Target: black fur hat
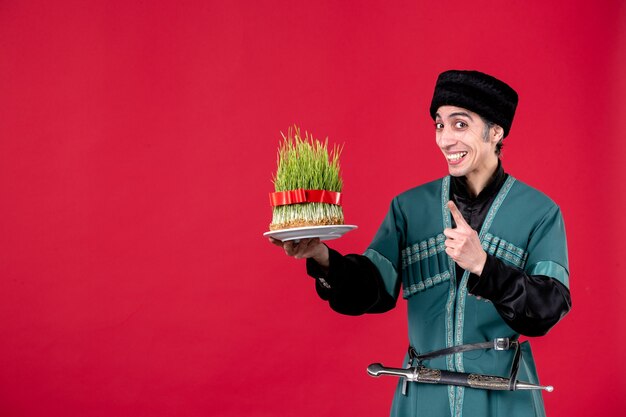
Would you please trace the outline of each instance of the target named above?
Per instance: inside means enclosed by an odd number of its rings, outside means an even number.
[[[509,85],[489,75],[476,71],[468,71],[450,70],[440,74],[437,80],[433,97],[430,108],[430,114],[434,121],[437,110],[440,106],[449,105],[461,107],[476,113],[488,120],[501,126],[504,132],[504,138],[508,135],[511,127],[518,101],[518,95]]]

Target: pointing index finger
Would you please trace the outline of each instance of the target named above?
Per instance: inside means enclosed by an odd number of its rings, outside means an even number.
[[[466,222],[461,213],[453,201],[448,201],[447,205],[454,219],[457,226],[457,227],[461,226],[465,226],[469,227],[468,223]]]

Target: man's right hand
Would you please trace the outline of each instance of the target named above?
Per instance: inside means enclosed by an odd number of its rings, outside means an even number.
[[[317,262],[321,267],[325,269],[329,267],[329,254],[328,247],[322,243],[319,238],[306,239],[302,239],[298,241],[286,241],[284,242],[270,237],[269,240],[272,244],[282,247],[287,255],[296,259],[311,258]]]

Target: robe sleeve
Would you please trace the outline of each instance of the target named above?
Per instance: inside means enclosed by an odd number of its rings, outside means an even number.
[[[562,283],[551,277],[540,275],[529,275],[522,270],[509,265],[489,254],[481,277],[471,274],[468,281],[468,292],[492,301],[499,314],[512,329],[521,334],[528,336],[538,336],[545,335],[571,308],[570,292]]]
[[[330,262],[328,271],[323,271],[316,262],[310,259],[307,260],[307,273],[316,278],[316,289],[320,297],[329,302],[331,308],[340,313],[350,315],[358,315],[366,313],[381,313],[390,310],[395,307],[399,293],[400,279],[398,272],[401,266],[400,250],[404,237],[404,222],[398,202],[394,199],[388,212],[373,241],[364,255],[349,255],[343,256],[329,248]]]
[[[316,279],[316,291],[323,300],[328,301],[331,308],[338,313],[349,315],[359,315],[367,313],[382,313],[395,308],[396,300],[386,292],[384,283],[376,266],[365,256],[352,254],[343,256],[336,251],[329,248],[330,264],[327,271],[323,270],[313,259],[307,259],[307,273]]]
[[[565,231],[561,213],[557,206],[553,206],[543,218],[530,237],[528,248],[528,259],[524,269],[514,267],[491,255],[487,255],[487,261],[480,277],[471,274],[468,281],[468,291],[473,294],[491,300],[501,316],[513,330],[528,336],[538,336],[546,334],[571,308],[571,299],[569,289],[569,275]]]

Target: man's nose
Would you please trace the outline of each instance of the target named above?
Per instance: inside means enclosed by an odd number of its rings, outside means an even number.
[[[444,126],[437,134],[437,144],[442,148],[448,147],[449,146],[455,143],[455,138],[453,134],[452,130],[450,127]]]

